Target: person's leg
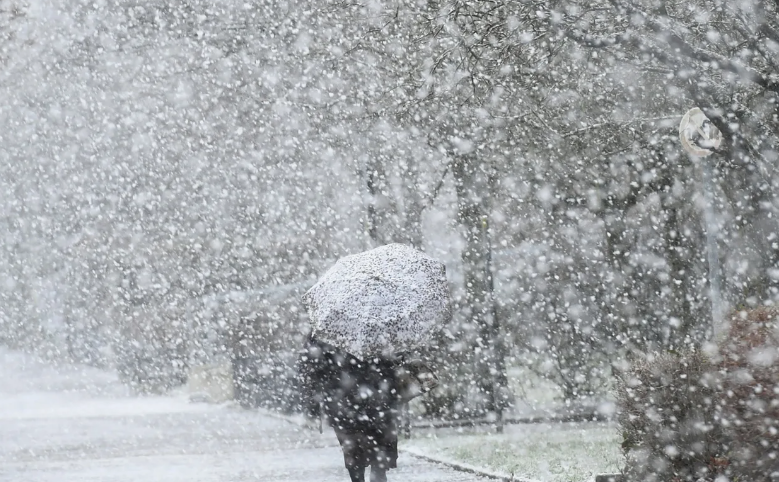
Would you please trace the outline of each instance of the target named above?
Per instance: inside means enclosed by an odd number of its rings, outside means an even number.
[[[365,467],[359,467],[353,466],[351,467],[347,467],[351,481],[352,482],[365,482]]]
[[[344,457],[344,463],[352,482],[365,482],[365,471],[368,464],[364,461],[364,455],[359,444],[359,434],[342,430],[337,426],[333,426],[335,432],[342,449]]]
[[[381,464],[376,464],[371,466],[370,478],[370,482],[387,482],[387,469]]]

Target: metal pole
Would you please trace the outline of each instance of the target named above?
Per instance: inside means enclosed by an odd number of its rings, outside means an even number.
[[[710,299],[711,305],[712,323],[709,335],[714,338],[720,335],[722,331],[723,314],[718,244],[717,239],[718,227],[714,211],[714,186],[711,162],[705,158],[698,158],[702,164],[705,205],[704,210],[704,218],[706,226],[707,258],[708,256]]]
[[[497,302],[494,290],[494,275],[492,261],[492,249],[491,236],[487,219],[485,215],[482,224],[485,231],[485,237],[487,244],[487,251],[486,268],[488,279],[489,298],[491,313],[491,345],[490,350],[491,354],[490,359],[493,364],[490,368],[493,373],[491,383],[491,404],[496,416],[496,429],[498,433],[503,433],[504,428],[503,413],[504,404],[502,398],[504,396],[505,384],[505,354],[501,337],[501,329],[498,316]]]
[[[679,125],[679,137],[683,148],[689,154],[694,165],[700,163],[703,176],[704,206],[704,220],[705,224],[709,275],[709,293],[711,305],[711,324],[708,334],[710,339],[720,336],[724,330],[723,319],[723,306],[721,292],[719,257],[717,240],[718,228],[714,210],[714,185],[711,161],[705,158],[715,153],[722,141],[722,135],[700,108],[694,107],[684,114]]]

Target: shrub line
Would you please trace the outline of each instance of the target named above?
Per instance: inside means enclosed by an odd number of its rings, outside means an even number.
[[[594,412],[560,415],[506,418],[501,422],[505,425],[547,423],[584,422],[603,422],[612,421],[613,419],[595,411]],[[493,425],[497,426],[497,421],[486,419],[478,419],[442,420],[420,421],[415,421],[411,423],[411,428],[442,428],[469,427],[487,425]]]

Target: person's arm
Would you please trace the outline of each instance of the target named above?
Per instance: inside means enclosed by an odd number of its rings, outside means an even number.
[[[411,360],[406,361],[395,370],[396,390],[398,400],[401,404],[406,403],[415,398],[426,393],[434,388],[438,385],[438,381],[437,377],[431,368],[421,360]]]

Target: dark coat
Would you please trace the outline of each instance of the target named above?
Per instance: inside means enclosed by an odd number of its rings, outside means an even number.
[[[397,410],[402,402],[399,392],[397,371],[403,360],[379,358],[362,361],[330,345],[310,337],[300,355],[298,368],[299,372],[303,409],[309,417],[316,418],[322,409],[329,423],[334,429],[344,452],[345,465],[349,468],[376,465],[392,468],[396,467],[397,451]]]

